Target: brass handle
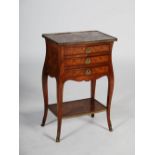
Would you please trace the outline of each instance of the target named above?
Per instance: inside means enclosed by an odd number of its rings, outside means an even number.
[[[86,54],[87,54],[91,53],[91,49],[90,48],[86,48]]]
[[[90,69],[87,69],[85,73],[87,75],[91,75],[91,73],[92,73]]]
[[[91,59],[90,58],[86,58],[85,63],[86,64],[90,64],[91,63]]]

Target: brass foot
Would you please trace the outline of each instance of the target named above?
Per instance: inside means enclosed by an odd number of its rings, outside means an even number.
[[[56,140],[56,142],[60,142],[60,138],[57,137]]]
[[[42,123],[41,126],[44,127],[44,125],[46,124]]]
[[[112,126],[109,127],[109,128],[110,133],[111,132],[113,131]]]

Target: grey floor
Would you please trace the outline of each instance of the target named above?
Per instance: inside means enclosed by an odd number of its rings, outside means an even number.
[[[40,126],[42,118],[43,112],[43,101],[41,87],[41,74],[42,64],[41,62],[31,63],[22,62],[20,65],[20,155],[91,155],[134,155],[134,65],[124,62],[124,65],[118,63],[117,61],[114,65],[115,73],[115,88],[112,103],[111,116],[114,132],[108,132],[105,112],[99,113],[95,115],[95,118],[91,118],[90,116],[85,116],[68,119],[64,119],[62,122],[62,126],[61,143],[55,143],[57,124],[56,118],[49,110],[47,122],[45,127]],[[86,98],[90,96],[89,87],[90,82],[79,82],[70,81],[65,84],[64,93],[64,101]],[[107,81],[106,78],[100,78],[97,82],[96,98],[100,101],[105,104],[106,98]],[[51,103],[56,102],[56,87],[54,79],[49,79],[49,99]]]

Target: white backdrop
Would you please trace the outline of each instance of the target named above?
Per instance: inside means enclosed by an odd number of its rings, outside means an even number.
[[[21,155],[30,154],[44,153],[45,149],[44,145],[46,144],[46,150],[47,154],[55,150],[55,154],[60,154],[67,150],[67,154],[92,154],[97,151],[100,154],[105,152],[111,155],[116,152],[120,155],[129,154],[133,154],[134,150],[134,0],[82,0],[32,0],[22,0],[20,3],[20,151]],[[68,120],[64,121],[64,129],[62,129],[65,139],[58,145],[63,147],[59,148],[51,139],[55,139],[56,127],[56,123],[50,123],[47,127],[43,128],[39,126],[41,122],[43,109],[43,102],[41,86],[41,73],[45,55],[45,43],[43,38],[41,37],[42,33],[49,33],[75,31],[80,31],[84,30],[98,30],[114,36],[118,38],[118,42],[115,42],[113,49],[113,61],[115,76],[115,85],[114,94],[112,102],[112,119],[114,131],[111,137],[108,131],[97,129],[90,131],[94,133],[94,137],[90,134],[85,142],[80,138],[83,138],[82,134],[87,135],[89,132],[88,127],[86,131],[82,130],[77,133],[67,136],[66,130],[68,133],[72,132],[72,128],[71,124],[77,128],[80,123],[79,119]],[[71,100],[88,97],[90,95],[88,82],[81,82],[81,83],[70,81],[65,84],[64,95],[64,100]],[[96,98],[102,102],[106,101],[107,82],[105,78],[97,80]],[[49,102],[56,102],[56,88],[54,79],[49,79]],[[98,114],[95,118],[100,124],[106,127],[106,118],[104,115],[104,120],[102,124],[102,114]],[[74,153],[69,151],[69,144],[76,141],[77,146],[82,149],[74,148],[75,152]],[[105,132],[102,139],[105,147],[104,147],[99,139],[101,134],[98,130]],[[91,135],[93,140],[98,147],[95,151],[91,144]],[[49,113],[48,122],[50,122],[54,116]],[[88,146],[83,148],[80,144],[82,140],[84,146]],[[104,141],[106,138],[111,139],[111,141]],[[83,119],[88,119],[88,123],[90,118],[84,117]],[[99,133],[99,134],[96,140],[95,135]],[[71,127],[68,129],[67,125]]]

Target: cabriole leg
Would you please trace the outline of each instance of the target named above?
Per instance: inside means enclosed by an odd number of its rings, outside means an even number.
[[[94,108],[94,104],[95,92],[96,82],[96,78],[95,80],[91,80],[91,104],[93,110]],[[94,117],[94,113],[93,114],[92,112],[91,117]]]
[[[58,80],[57,81],[57,133],[56,142],[60,142],[61,127],[62,121],[62,107],[63,93],[63,82]]]
[[[46,121],[48,110],[48,76],[45,72],[43,68],[42,77],[42,87],[44,102],[44,113],[41,126],[44,126]]]
[[[107,115],[107,119],[109,130],[110,131],[112,131],[112,126],[110,116],[111,102],[113,93],[114,85],[114,76],[113,69],[111,66],[111,71],[109,75],[108,76],[108,88],[107,103],[107,112],[106,110]]]

